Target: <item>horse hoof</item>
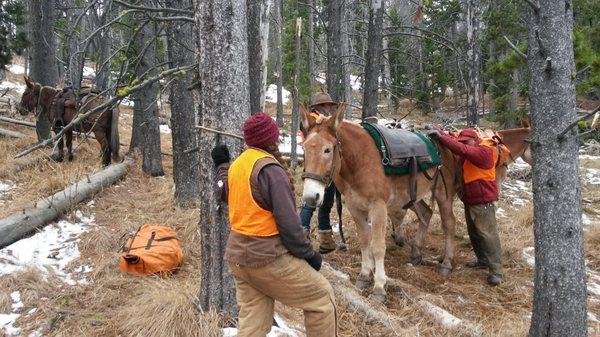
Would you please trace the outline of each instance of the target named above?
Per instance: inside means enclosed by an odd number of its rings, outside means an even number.
[[[74,156],[73,155],[69,155],[68,157],[68,161],[71,162],[74,160]]]
[[[368,296],[369,299],[380,304],[384,304],[386,300],[386,294],[384,293],[375,293],[375,292]]]
[[[356,288],[362,291],[366,290],[370,285],[370,279],[366,278],[361,278],[360,275],[358,279],[357,279],[355,284]]]
[[[403,247],[405,245],[405,241],[403,237],[399,236],[398,238],[395,233],[392,233],[392,237],[394,241],[399,247]]]
[[[441,275],[445,276],[449,275],[452,271],[452,268],[449,268],[441,265],[439,266],[438,267],[438,273]]]
[[[421,265],[422,261],[422,256],[417,256],[419,257],[415,257],[411,259],[411,263],[413,266],[417,266]]]

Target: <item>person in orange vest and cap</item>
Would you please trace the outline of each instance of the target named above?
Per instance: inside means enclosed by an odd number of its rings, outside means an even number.
[[[330,222],[330,215],[333,205],[336,191],[335,186],[332,182],[329,187],[326,188],[323,202],[318,211],[318,219],[319,249],[320,253],[326,254],[335,250],[337,246],[333,237],[333,231]],[[332,115],[337,105],[333,101],[329,94],[322,92],[314,94],[311,98],[311,103],[309,107],[311,113],[318,117],[320,115],[327,117]],[[306,233],[310,233],[310,223],[315,209],[304,204],[300,213],[302,224]]]
[[[226,247],[225,258],[235,279],[237,303],[240,308],[238,322],[238,337],[265,337],[269,332],[273,321],[275,300],[289,306],[303,309],[307,336],[337,336],[337,326],[334,293],[330,284],[319,271],[322,263],[321,254],[313,250],[310,242],[304,234],[296,208],[292,186],[293,178],[286,169],[278,149],[279,130],[275,121],[267,114],[260,112],[251,116],[243,125],[243,136],[248,147],[231,164],[228,148],[222,144],[216,145],[211,154],[217,171],[215,186],[222,200],[228,203],[231,230]]]
[[[495,169],[498,158],[498,153],[494,147],[481,139],[473,128],[468,128],[461,131],[457,138],[447,134],[438,129],[428,132],[429,137],[438,141],[456,155],[462,158],[462,190],[459,194],[464,204],[468,234],[477,260],[466,265],[469,268],[479,269],[488,268],[489,272],[487,281],[492,287],[502,283],[502,275],[501,246],[497,228],[495,203],[498,199],[498,189],[495,178]]]

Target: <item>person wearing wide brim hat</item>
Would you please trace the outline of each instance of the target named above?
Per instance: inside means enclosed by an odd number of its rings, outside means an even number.
[[[335,250],[337,246],[333,237],[333,231],[330,222],[330,213],[334,202],[336,190],[335,186],[332,182],[329,187],[326,188],[323,202],[318,211],[318,220],[319,250],[321,253],[326,254]],[[317,113],[324,116],[331,116],[335,111],[337,105],[332,99],[330,95],[324,92],[315,93],[311,98],[309,108],[311,112]],[[302,225],[308,235],[310,232],[310,224],[315,208],[311,208],[305,203],[301,209],[300,216],[302,221]]]
[[[471,128],[462,130],[456,138],[438,129],[428,132],[429,137],[438,141],[456,155],[462,158],[462,190],[459,195],[464,203],[468,234],[477,260],[466,265],[470,269],[489,269],[487,281],[492,287],[502,283],[502,276],[501,245],[497,229],[496,214],[494,202],[498,200],[498,188],[495,177],[495,172],[498,155],[497,149],[490,143],[482,140],[477,132]]]
[[[244,337],[265,336],[269,333],[273,321],[275,300],[289,306],[302,309],[304,313],[306,333],[309,337],[333,337],[337,335],[337,325],[334,294],[331,285],[319,271],[322,263],[321,254],[313,250],[311,243],[304,235],[299,217],[296,212],[295,198],[290,180],[277,147],[279,140],[279,129],[275,121],[268,114],[260,112],[252,115],[243,125],[243,135],[247,148],[230,164],[229,151],[225,145],[216,145],[211,154],[217,171],[215,185],[222,201],[227,201],[231,228],[224,258],[228,264],[236,284],[236,297],[239,308],[238,327],[238,336]]]

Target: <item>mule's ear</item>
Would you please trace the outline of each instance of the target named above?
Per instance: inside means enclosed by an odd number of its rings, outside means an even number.
[[[313,117],[310,114],[309,110],[303,105],[305,104],[300,104],[300,116],[302,127],[302,128],[306,133],[313,126],[315,125],[315,121]]]
[[[521,118],[521,126],[524,128],[530,128],[530,120],[528,116],[522,115]]]
[[[24,79],[27,86],[27,87],[31,88],[33,87],[33,83],[32,85],[30,78],[28,76],[24,75]]]
[[[337,110],[335,112],[332,116],[331,118],[333,122],[331,126],[333,129],[336,133],[341,126],[344,119],[345,110],[345,106],[346,106],[345,102],[341,102],[338,106]]]

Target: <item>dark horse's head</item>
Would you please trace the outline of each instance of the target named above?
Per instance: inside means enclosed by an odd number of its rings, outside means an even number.
[[[25,76],[26,89],[22,95],[20,105],[18,106],[18,110],[21,115],[26,115],[34,111],[38,103],[40,92],[42,86],[38,83],[33,82],[28,76]]]

